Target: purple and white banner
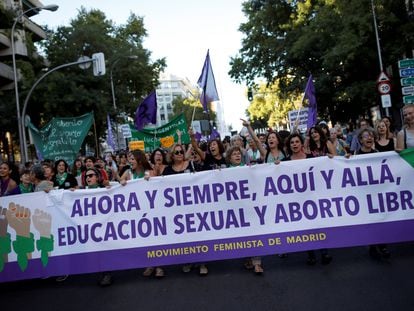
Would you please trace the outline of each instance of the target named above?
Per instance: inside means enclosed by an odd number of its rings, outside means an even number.
[[[0,229],[0,282],[49,276],[146,267],[293,252],[314,249],[409,241],[414,239],[414,168],[396,153],[390,152],[348,158],[338,157],[331,159],[325,157],[303,160],[226,169],[131,181],[125,186],[117,185],[110,188],[71,191],[63,190],[26,194],[1,198]]]

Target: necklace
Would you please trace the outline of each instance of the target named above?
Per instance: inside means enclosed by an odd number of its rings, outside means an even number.
[[[180,172],[184,170],[184,167],[186,163],[184,162],[182,162],[178,167],[175,163],[173,166],[173,169],[178,172]]]

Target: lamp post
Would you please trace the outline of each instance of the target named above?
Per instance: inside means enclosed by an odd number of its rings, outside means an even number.
[[[36,87],[45,77],[54,72],[60,69],[75,65],[83,64],[91,62],[94,62],[94,59],[84,58],[80,58],[78,61],[64,64],[56,67],[48,71],[44,74],[34,83],[32,87],[29,91],[25,99],[23,107],[22,114],[20,119],[21,123],[19,126],[20,126],[22,130],[23,146],[22,152],[26,160],[28,157],[27,145],[26,141],[25,122],[27,106],[32,93]]]
[[[113,72],[116,64],[123,58],[127,58],[133,60],[139,59],[137,55],[132,55],[128,56],[124,55],[125,56],[119,56],[119,57],[115,59],[110,68],[110,80],[112,97],[113,107],[115,111],[117,110],[116,101],[114,84],[113,79]],[[115,124],[116,126],[116,130],[117,144],[119,150],[119,138],[118,127],[118,123],[116,120]]]
[[[371,0],[371,5],[373,18],[375,34],[376,38],[377,51],[378,55],[380,71],[381,74],[384,70],[382,60],[381,49],[377,23],[375,10],[374,1],[375,0]],[[389,116],[389,107],[385,108],[385,112],[386,116]]]
[[[14,34],[15,28],[19,20],[26,14],[31,11],[36,10],[42,10],[55,11],[59,8],[58,5],[50,4],[52,5],[40,6],[31,8],[19,14],[16,18],[12,26],[11,33],[12,60],[13,66],[14,80],[15,96],[17,116],[18,126],[18,130],[20,146],[20,153],[22,157],[24,145],[23,140],[23,134],[24,128],[21,127],[20,108],[18,88],[17,70],[16,65],[15,49]],[[26,162],[27,158],[23,156],[20,162]]]

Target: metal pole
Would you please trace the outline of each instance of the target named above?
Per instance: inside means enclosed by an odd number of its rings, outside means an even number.
[[[382,60],[381,50],[380,41],[379,37],[375,11],[374,0],[371,0],[372,13],[373,15],[374,27],[376,38],[377,51],[378,55],[379,62],[380,72],[383,72],[384,70]],[[386,116],[389,116],[389,107],[385,108],[385,112]]]
[[[80,64],[86,63],[95,61],[92,59],[86,59],[88,60],[83,60],[65,64],[56,67],[50,70],[40,77],[34,84],[28,93],[25,99],[23,108],[20,120],[21,123],[20,126],[22,130],[23,142],[23,147],[22,151],[24,154],[24,158],[28,160],[28,155],[26,139],[25,126],[25,120],[27,105],[32,93],[38,84],[47,76],[53,72],[58,70],[64,68],[75,65]]]
[[[111,91],[112,95],[113,107],[115,111],[116,115],[117,115],[116,109],[117,111],[116,100],[115,91],[113,79],[113,71],[115,66],[121,59],[122,58],[134,59],[138,59],[138,56],[134,55],[128,55],[130,56],[124,55],[125,56],[120,56],[112,63],[110,71],[110,77]],[[118,151],[120,148],[120,144],[118,126],[118,120],[115,119],[115,126],[117,143]]]
[[[17,23],[25,14],[33,10],[43,10],[56,11],[59,7],[56,5],[49,5],[47,6],[40,6],[31,8],[19,14],[16,18],[12,26],[11,33],[12,60],[13,66],[14,82],[15,94],[16,108],[18,128],[19,140],[20,146],[21,162],[23,163],[27,161],[27,157],[23,156],[23,150],[24,146],[23,137],[24,128],[21,127],[20,103],[19,100],[18,84],[17,71],[16,60],[15,53],[16,55],[15,46],[14,34]]]

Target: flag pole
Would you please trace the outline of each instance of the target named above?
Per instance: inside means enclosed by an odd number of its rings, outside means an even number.
[[[96,125],[95,116],[94,118],[93,124],[94,126],[94,132],[95,140],[95,144],[96,152],[97,150],[96,156],[99,156],[100,155],[100,151],[99,148],[97,134]]]
[[[302,97],[300,105],[298,111],[294,126],[292,133],[295,133],[297,130],[299,122],[299,117],[301,110],[303,106],[304,98],[305,100],[305,94],[306,96],[305,92],[304,92]]]

